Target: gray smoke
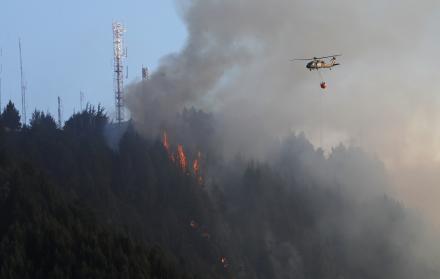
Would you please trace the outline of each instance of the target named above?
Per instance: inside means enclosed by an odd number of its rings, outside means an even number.
[[[302,131],[316,146],[321,145],[327,151],[341,142],[359,146],[382,159],[390,172],[400,183],[403,174],[414,173],[414,177],[420,178],[428,176],[421,192],[432,194],[438,181],[434,173],[440,159],[437,124],[440,117],[437,111],[439,86],[436,82],[438,74],[432,71],[437,63],[430,56],[440,44],[434,33],[439,2],[429,0],[416,2],[408,0],[335,1],[265,0],[183,0],[176,3],[188,30],[188,40],[181,52],[165,56],[149,81],[129,86],[127,103],[138,128],[147,135],[154,136],[185,107],[193,106],[214,113],[219,123],[217,130],[219,141],[231,155],[238,152],[259,158],[266,157],[267,146],[292,131]],[[302,63],[291,63],[289,59],[335,54],[342,53],[341,66],[332,71],[323,71],[323,79],[329,83],[329,89],[324,93],[319,87],[320,77],[318,73],[306,71]],[[402,188],[407,189],[412,187],[405,178]],[[421,175],[420,168],[433,170]]]

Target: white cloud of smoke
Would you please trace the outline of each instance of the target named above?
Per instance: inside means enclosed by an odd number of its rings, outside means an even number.
[[[439,180],[435,173],[440,163],[439,119],[437,94],[440,88],[436,71],[437,61],[431,57],[440,44],[434,33],[435,15],[439,13],[438,1],[383,0],[360,1],[339,0],[335,1],[313,0],[221,0],[182,0],[177,3],[188,30],[188,42],[180,52],[163,58],[161,64],[149,81],[131,85],[127,101],[133,118],[140,129],[149,135],[157,134],[161,125],[170,120],[185,106],[193,106],[214,112],[220,123],[223,146],[234,154],[238,151],[257,157],[265,156],[266,144],[292,131],[304,131],[308,138],[318,146],[321,142],[326,150],[340,142],[358,145],[377,155],[383,160],[409,201],[421,204],[423,193],[440,193],[436,186]],[[315,72],[306,71],[302,63],[291,63],[289,59],[342,53],[341,66],[333,71],[322,71],[329,88],[325,93],[319,88],[320,76]],[[412,187],[420,187],[416,200],[408,196],[414,191]],[[427,208],[435,210],[434,203],[428,203]]]

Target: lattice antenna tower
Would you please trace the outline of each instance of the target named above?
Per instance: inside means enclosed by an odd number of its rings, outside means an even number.
[[[146,67],[142,66],[142,80],[148,80],[149,78],[149,71],[148,67]]]
[[[22,107],[22,121],[23,125],[26,125],[27,121],[26,108],[26,86],[24,78],[23,64],[22,53],[21,39],[19,37],[19,50],[20,66],[21,86]]]
[[[124,48],[124,40],[123,36],[126,31],[122,23],[117,22],[113,22],[113,31],[114,53],[114,87],[115,99],[116,117],[116,121],[119,123],[123,122],[125,118],[124,99],[124,90],[123,86],[124,74],[124,66],[123,64],[124,60],[127,56],[127,52]]]

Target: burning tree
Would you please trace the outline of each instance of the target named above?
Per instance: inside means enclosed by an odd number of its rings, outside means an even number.
[[[187,170],[188,163],[183,147],[183,145],[179,144],[178,147],[177,151],[178,161],[179,167],[180,167],[182,171],[186,172]]]

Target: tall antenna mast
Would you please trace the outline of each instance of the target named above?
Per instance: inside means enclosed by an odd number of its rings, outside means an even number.
[[[82,113],[83,109],[84,96],[84,92],[82,91],[80,91],[80,110]]]
[[[2,66],[2,48],[0,48],[0,111],[2,107],[2,75],[1,77],[3,69],[2,68],[3,64]]]
[[[61,129],[62,127],[62,108],[61,99],[59,95],[58,98],[58,128]]]
[[[22,54],[21,40],[19,37],[19,47],[20,67],[21,83],[21,87],[22,107],[22,121],[23,125],[26,125],[27,121],[26,108],[26,87],[24,79],[23,65]]]
[[[126,56],[127,51],[124,50],[123,39],[123,34],[125,30],[124,26],[118,22],[113,22],[113,31],[114,53],[114,86],[115,96],[116,118],[116,122],[121,123],[124,119],[124,113],[125,115],[124,106],[124,94],[123,90],[124,70],[123,60]]]

